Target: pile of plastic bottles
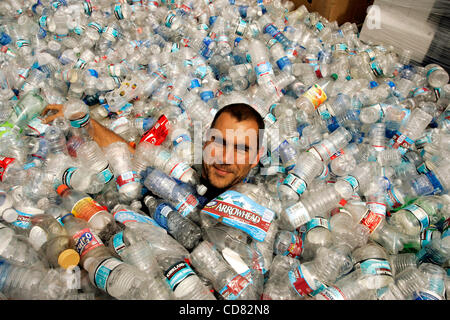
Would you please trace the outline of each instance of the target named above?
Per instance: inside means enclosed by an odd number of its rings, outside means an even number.
[[[409,300],[446,299],[450,296],[449,164],[450,144],[449,74],[437,64],[422,66],[410,61],[410,51],[360,41],[355,23],[339,25],[288,1],[216,0],[212,1],[86,0],[4,0],[0,2],[0,295],[4,299],[264,299],[268,300],[309,299]],[[247,102],[264,117],[266,153],[244,181],[209,203],[203,196],[206,190],[199,180],[201,166],[194,159],[196,144],[201,145],[193,130],[200,124],[201,141],[218,109],[233,102]],[[89,136],[94,120],[129,142],[116,142],[102,148]],[[63,104],[63,115],[46,124],[41,113],[48,104]]]

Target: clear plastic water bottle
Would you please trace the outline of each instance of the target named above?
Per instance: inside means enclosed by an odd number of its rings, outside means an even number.
[[[216,291],[226,300],[253,300],[258,298],[260,293],[256,291],[255,285],[253,281],[250,269],[236,271],[228,264],[222,256],[215,248],[211,242],[203,241],[190,253],[190,259],[194,268],[203,276],[211,280]]]
[[[187,249],[190,250],[194,248],[199,242],[202,236],[201,230],[194,222],[182,215],[163,200],[159,200],[151,196],[147,196],[143,199],[146,206],[147,206],[151,216],[177,240]]]
[[[189,218],[195,222],[199,221],[199,202],[189,185],[177,183],[175,179],[162,172],[157,169],[151,169],[147,169],[148,174],[145,179],[144,182],[145,187],[157,196],[168,201],[176,210],[184,216]]]
[[[74,216],[87,222],[92,230],[99,235],[99,237],[105,241],[117,231],[116,223],[113,216],[102,206],[91,197],[88,194],[71,190],[66,185],[60,185],[57,190],[57,193],[61,196],[62,204],[68,212],[71,212]]]
[[[383,247],[375,243],[369,243],[359,248],[355,249],[352,253],[355,263],[354,267],[356,272],[359,274],[359,280],[361,284],[370,289],[378,289],[388,285],[394,281],[392,274],[392,270],[388,258],[389,258],[387,253]]]
[[[445,279],[446,275],[445,270],[441,267],[431,263],[424,263],[419,266],[419,270],[423,275],[424,285],[415,290],[413,294],[414,300],[445,300]]]
[[[87,265],[86,260],[91,257],[108,257],[112,255],[110,250],[106,247],[98,235],[92,231],[87,222],[77,217],[70,213],[62,217],[62,222],[68,233],[71,238],[71,242],[72,248],[80,255],[80,264],[85,270]]]
[[[114,174],[116,183],[119,193],[124,199],[131,200],[138,198],[141,193],[142,185],[138,176],[131,162],[131,154],[126,143],[122,142],[114,142],[103,149]]]
[[[417,267],[411,267],[413,266],[407,268],[395,276],[394,282],[383,288],[378,289],[377,295],[379,300],[412,300],[414,293],[421,288],[425,286],[425,280],[423,275]]]
[[[425,67],[425,69],[426,77],[429,85],[433,88],[440,88],[449,83],[449,76],[447,72],[440,66],[436,64],[430,64]]]

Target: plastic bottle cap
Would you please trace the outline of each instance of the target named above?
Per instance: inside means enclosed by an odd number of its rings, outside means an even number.
[[[331,78],[334,78],[332,79],[336,80],[338,79],[338,75],[335,73],[334,72],[331,76]]]
[[[62,184],[58,186],[57,190],[56,190],[59,195],[60,195],[70,187],[66,186],[68,185]]]
[[[66,249],[59,255],[58,259],[58,263],[62,268],[66,269],[71,266],[75,266],[79,264],[80,258],[79,254],[74,250],[72,249]]]
[[[206,193],[207,189],[207,187],[203,185],[198,185],[197,188],[197,193],[201,196],[202,196]]]
[[[12,208],[8,208],[3,212],[2,219],[7,222],[10,223],[11,223],[17,220],[18,216],[18,212]]]

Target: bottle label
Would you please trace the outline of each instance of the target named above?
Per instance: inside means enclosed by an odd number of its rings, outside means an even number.
[[[296,235],[295,233],[291,233],[291,242],[288,247],[287,250],[279,254],[286,256],[293,258],[297,258],[300,257],[300,256],[303,251],[303,242],[300,236]],[[279,246],[276,242],[275,247]]]
[[[88,221],[96,214],[100,212],[105,210],[102,206],[93,199],[90,197],[85,197],[76,202],[74,206],[72,208],[71,212],[74,216],[83,220]]]
[[[172,12],[171,12],[166,16],[165,21],[165,23],[166,27],[171,28],[171,27],[173,23],[173,21],[176,16],[176,14]]]
[[[15,209],[15,210],[18,214],[16,221],[12,222],[12,225],[22,229],[30,229],[31,227],[31,219],[33,215],[33,214],[23,212],[19,210]]]
[[[386,205],[387,204],[376,202],[367,202],[367,208],[373,212],[385,218],[387,210]]]
[[[123,209],[118,211],[113,214],[114,219],[118,222],[125,225],[130,222],[137,222],[149,224],[160,227],[160,225],[153,219],[147,216],[145,216],[134,211]]]
[[[354,192],[358,191],[359,183],[357,179],[354,177],[349,175],[345,177],[342,179],[346,181],[352,186]]]
[[[282,70],[288,66],[293,65],[287,56],[285,56],[276,61],[276,63],[280,70]]]
[[[251,277],[250,269],[245,272],[246,273],[236,275],[233,279],[224,286],[219,292],[225,300],[237,300],[241,294],[253,281]]]
[[[180,261],[172,266],[166,271],[164,273],[167,282],[172,290],[175,291],[178,285],[188,277],[191,276],[195,275],[195,273],[187,263],[183,261]]]
[[[156,208],[154,213],[154,217],[157,223],[162,227],[167,230],[168,230],[168,218],[167,218],[170,212],[174,211],[169,205],[165,203],[160,203]]]
[[[148,130],[142,137],[140,141],[140,142],[145,141],[155,145],[160,145],[165,139],[168,133],[169,126],[169,122],[166,116],[162,115],[158,120],[153,127]]]
[[[0,156],[0,181],[3,182],[3,178],[4,174],[7,169],[8,166],[13,162],[14,162],[15,158],[12,158]]]
[[[66,185],[70,188],[72,189],[73,188],[71,185],[71,180],[72,176],[78,168],[74,167],[68,167],[63,173],[61,179],[61,183]],[[57,185],[59,185],[58,183]]]
[[[140,181],[140,180],[136,172],[134,171],[128,171],[118,176],[116,180],[117,189],[119,190],[125,185],[129,183],[137,182],[138,184]]]
[[[441,239],[447,238],[446,237],[450,236],[450,227],[449,229],[450,223],[450,218],[449,218],[447,219],[446,219],[443,225],[443,226],[442,232]]]
[[[379,77],[383,75],[383,71],[380,65],[377,61],[375,61],[370,64],[370,66],[372,71],[376,77]]]
[[[305,191],[307,187],[306,182],[300,178],[292,174],[288,174],[286,178],[284,179],[283,184],[288,186],[301,196]]]
[[[105,260],[98,266],[95,272],[94,276],[94,280],[96,287],[106,292],[108,292],[107,287],[108,279],[112,271],[118,266],[124,263],[124,262],[112,257]]]
[[[120,232],[115,235],[114,235],[112,243],[113,245],[113,247],[116,253],[120,255],[120,253],[126,246],[123,240],[123,231],[120,231]]]
[[[438,179],[432,171],[428,171],[430,172],[425,173],[425,175],[431,183],[433,187],[434,191],[433,189],[432,195],[433,193],[434,195],[442,193],[444,190],[444,188]]]
[[[329,222],[327,219],[319,217],[315,217],[306,223],[306,232],[310,231],[312,229],[317,227],[321,227],[329,230],[330,228]]]
[[[375,230],[380,224],[384,217],[385,216],[376,213],[369,209],[368,209],[363,217],[360,221],[359,223],[369,228],[370,233],[373,233]]]
[[[71,126],[76,128],[80,128],[84,127],[88,125],[90,121],[90,117],[89,112],[82,117],[78,119],[71,120],[69,121]]]
[[[322,296],[327,300],[348,300],[344,293],[337,287],[335,286],[329,286],[324,290],[319,293]]]
[[[178,163],[171,169],[171,170],[169,174],[172,177],[177,178],[175,179],[181,180],[184,175],[188,172],[193,171],[193,168],[187,163],[183,161]]]
[[[361,272],[366,275],[373,275],[388,276],[392,277],[392,272],[391,267],[388,261],[384,259],[379,259],[376,258],[372,259],[367,259],[356,263],[355,265],[355,269],[361,269]]]
[[[245,195],[233,190],[228,190],[208,203],[201,212],[209,215],[217,219],[221,219],[221,222],[225,224],[239,229],[245,232],[254,239],[261,242],[265,239],[268,230],[274,218],[275,214],[273,211],[260,205]]]
[[[43,123],[41,118],[39,117],[35,117],[29,122],[28,122],[27,126],[35,132],[37,136],[43,136],[46,130],[50,125],[46,124]]]
[[[84,228],[73,235],[73,239],[75,243],[75,250],[77,251],[81,258],[89,252],[94,249],[101,246],[104,246],[103,242],[88,228]]]
[[[261,78],[267,75],[273,75],[273,71],[272,66],[270,63],[271,62],[259,62],[255,67],[255,72],[257,76],[257,77]]]
[[[109,164],[107,164],[107,166],[97,174],[97,176],[99,179],[99,180],[104,182],[105,184],[111,181],[114,176],[114,174],[111,169]]]
[[[398,149],[403,156],[410,148],[414,143],[414,140],[411,139],[405,135],[404,135],[398,131],[396,131],[394,135],[391,139],[389,143],[390,146],[395,149]]]
[[[247,22],[243,19],[242,18],[238,18],[238,22],[237,26],[235,30],[235,34],[237,34],[239,36],[243,36],[244,33],[247,26]]]
[[[395,192],[395,187],[391,185],[386,191],[386,194],[385,199],[387,204],[392,208],[394,208],[394,209],[399,207],[402,206],[402,202],[398,199],[398,197]]]
[[[428,71],[426,76],[427,78],[428,80],[430,76],[434,71],[441,69],[438,67],[434,67],[432,68]]]
[[[430,223],[430,220],[428,215],[426,211],[422,208],[414,204],[413,204],[406,206],[404,209],[409,211],[417,218],[420,223],[421,227],[421,231],[427,229]]]
[[[190,137],[186,134],[182,134],[173,139],[173,145],[175,149],[179,144],[180,144],[184,142],[190,142],[192,141]]]
[[[175,209],[183,216],[185,217],[189,215],[198,205],[199,204],[198,200],[193,194],[189,194],[177,205]]]
[[[296,228],[307,223],[311,218],[308,212],[304,206],[302,202],[297,202],[297,203],[285,209],[285,212],[291,224],[292,225]]]
[[[444,297],[439,295],[436,293],[432,291],[428,290],[423,290],[414,292],[413,297],[414,300],[444,300]]]
[[[292,286],[299,296],[314,296],[322,291],[326,288],[324,284],[321,283],[317,280],[313,278],[307,269],[303,269],[301,265],[290,271],[288,274],[290,282]]]
[[[314,84],[311,88],[306,91],[302,96],[306,97],[314,106],[316,110],[321,104],[327,100],[327,96],[324,91],[318,84]]]

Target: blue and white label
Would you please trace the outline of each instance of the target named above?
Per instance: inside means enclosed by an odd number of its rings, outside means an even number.
[[[123,239],[123,231],[120,231],[120,232],[115,235],[114,235],[112,243],[113,243],[113,247],[116,253],[120,255],[121,252],[126,246]]]
[[[306,182],[302,179],[293,174],[289,173],[285,179],[284,178],[283,184],[288,186],[301,196],[305,191],[307,187]]]
[[[94,280],[96,287],[108,293],[107,289],[108,279],[112,271],[118,266],[125,263],[115,258],[109,258],[104,261],[98,266],[96,272],[95,270]]]
[[[168,215],[173,211],[174,211],[171,206],[165,203],[160,203],[156,208],[153,216],[158,224],[163,228],[167,230],[168,230]]]
[[[178,285],[188,277],[194,275],[195,275],[195,273],[187,263],[183,261],[180,261],[172,266],[166,271],[164,273],[167,282],[172,290],[175,291]]]
[[[421,231],[422,231],[428,227],[430,223],[430,219],[426,211],[422,208],[414,204],[410,204],[403,209],[411,212],[418,220],[421,226]]]
[[[388,276],[392,277],[392,270],[390,265],[388,261],[384,259],[368,259],[357,263],[355,266],[356,269],[360,268],[362,273],[366,275],[373,275]]]
[[[116,221],[125,225],[129,222],[139,222],[144,223],[151,224],[158,227],[161,227],[155,220],[147,216],[145,216],[134,211],[123,209],[118,211],[113,215]]]

